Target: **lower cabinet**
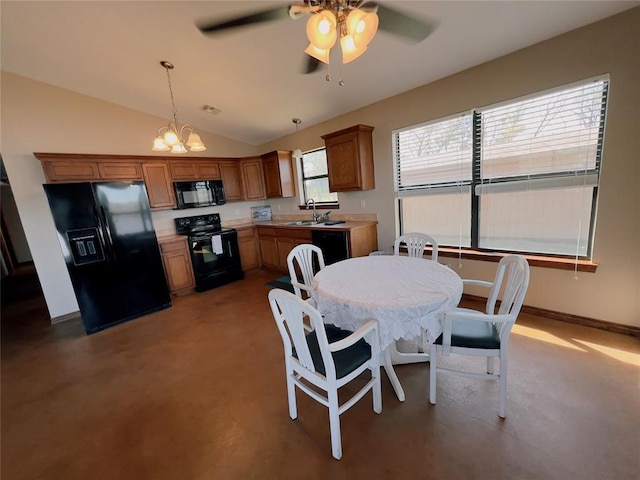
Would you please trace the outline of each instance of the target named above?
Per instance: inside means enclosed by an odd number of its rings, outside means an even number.
[[[287,257],[291,250],[296,246],[300,244],[311,243],[311,230],[306,229],[294,228],[289,229],[285,228],[280,228],[258,227],[258,232],[263,268],[288,273]]]
[[[195,287],[195,280],[186,236],[183,238],[172,238],[168,240],[159,239],[160,250],[167,280],[170,292],[176,295],[191,293]]]
[[[260,268],[260,253],[256,229],[257,228],[253,227],[241,228],[237,229],[238,235],[238,241],[241,259],[242,271],[245,272],[249,270]]]

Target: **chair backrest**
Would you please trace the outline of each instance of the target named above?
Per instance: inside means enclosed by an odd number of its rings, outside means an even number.
[[[427,234],[416,232],[411,232],[400,236],[395,240],[394,247],[394,255],[400,255],[400,247],[403,242],[406,246],[409,257],[423,258],[424,250],[425,246],[430,245],[432,249],[431,260],[437,261],[438,257],[438,244],[434,238]]]
[[[270,306],[284,345],[286,357],[294,357],[294,352],[300,365],[311,372],[316,372],[306,335],[308,331],[305,327],[304,319],[308,316],[318,342],[327,377],[335,376],[335,367],[332,356],[329,351],[328,342],[321,314],[307,302],[285,290],[279,289],[271,289],[268,295]]]
[[[513,322],[501,324],[500,336],[504,335],[502,331],[507,328],[510,330],[518,315],[523,304],[530,278],[530,270],[528,262],[522,255],[507,255],[500,260],[490,293],[487,300],[486,309],[487,314],[511,315],[514,317]],[[496,313],[496,304],[499,299],[500,304]]]
[[[293,248],[287,256],[287,262],[289,274],[294,291],[298,297],[303,298],[301,286],[306,286],[305,290],[308,292],[311,290],[311,284],[316,272],[325,267],[325,263],[322,251],[319,247],[311,244],[302,244]]]

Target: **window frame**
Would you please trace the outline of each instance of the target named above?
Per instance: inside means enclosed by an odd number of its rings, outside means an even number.
[[[299,160],[301,189],[302,195],[301,199],[303,203],[299,208],[306,208],[306,204],[308,200],[306,181],[326,178],[328,183],[329,178],[328,167],[328,163],[325,152],[325,161],[327,164],[327,173],[325,174],[306,177],[304,171],[304,159],[305,155],[321,151],[326,151],[326,147],[320,147],[315,149],[309,150],[303,153]],[[337,196],[337,192],[328,192],[336,194],[336,201],[320,202],[315,202],[316,208],[331,207],[338,207],[339,204]]]
[[[599,178],[601,167],[609,92],[611,80],[609,75],[601,75],[494,104],[476,108],[468,111],[392,131],[392,143],[394,162],[394,188],[396,196],[400,233],[404,233],[404,218],[402,204],[403,198],[415,195],[426,194],[427,190],[444,192],[456,187],[461,194],[466,189],[470,189],[470,213],[471,219],[470,246],[452,245],[440,245],[445,249],[456,250],[459,256],[463,250],[470,259],[476,251],[480,257],[487,254],[519,253],[529,257],[537,257],[549,259],[571,259],[575,262],[592,265],[593,245],[597,207]],[[579,170],[580,178],[590,178],[589,186],[593,188],[591,196],[591,211],[589,217],[589,228],[585,255],[510,250],[480,247],[480,225],[481,191],[488,183],[493,189],[501,184],[516,191],[522,191],[516,182],[533,182],[537,181],[548,182],[559,181],[575,174],[578,170],[516,175],[491,179],[487,183],[487,178],[482,178],[482,158],[483,112],[497,107],[506,106],[588,85],[597,82],[602,82],[602,96],[594,162],[594,167]],[[442,124],[456,118],[462,118],[471,114],[471,181],[461,178],[456,182],[426,184],[419,186],[401,188],[400,142],[399,134],[430,125]]]

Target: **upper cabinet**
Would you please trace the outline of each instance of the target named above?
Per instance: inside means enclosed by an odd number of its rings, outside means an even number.
[[[182,160],[170,162],[170,167],[172,179],[176,181],[209,180],[216,180],[221,178],[220,170],[218,162],[213,160],[209,160],[187,161]]]
[[[239,165],[241,173],[242,183],[244,195],[243,198],[246,200],[254,200],[266,198],[265,193],[265,183],[261,157],[252,157],[240,160]]]
[[[331,192],[362,190],[375,189],[372,135],[373,127],[365,125],[355,125],[355,126],[322,136],[325,142],[328,168],[329,188]]]
[[[295,197],[295,187],[292,155],[291,151],[273,151],[261,156],[264,170],[264,180],[266,197],[269,198]]]
[[[168,162],[165,161],[149,162],[142,163],[143,176],[149,200],[150,207],[153,209],[169,209],[176,207],[176,201]]]
[[[239,201],[243,199],[240,172],[238,162],[234,160],[219,161],[220,173],[224,189],[226,201]]]

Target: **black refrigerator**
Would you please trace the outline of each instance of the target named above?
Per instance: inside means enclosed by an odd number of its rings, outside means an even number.
[[[170,306],[170,298],[144,183],[139,181],[129,182],[79,183],[63,184],[45,184],[44,187],[53,216],[61,249],[69,272],[86,332],[90,334],[112,326]]]

